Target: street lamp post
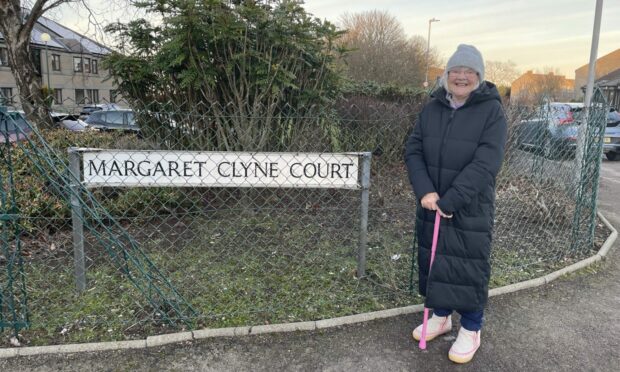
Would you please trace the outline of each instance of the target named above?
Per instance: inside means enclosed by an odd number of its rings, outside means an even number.
[[[425,76],[424,87],[428,87],[429,83],[428,81],[429,63],[430,48],[430,44],[431,26],[432,22],[437,22],[441,21],[435,18],[431,18],[433,19],[429,19],[428,24],[429,22],[428,29],[427,45],[426,56],[426,69]]]
[[[50,76],[49,64],[48,53],[48,43],[51,39],[50,35],[47,33],[42,33],[41,36],[41,40],[45,42],[45,55],[46,63],[47,81],[48,95],[50,91],[51,93]]]

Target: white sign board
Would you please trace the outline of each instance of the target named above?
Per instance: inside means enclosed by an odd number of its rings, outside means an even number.
[[[86,186],[119,186],[128,187],[145,186],[208,187],[255,187],[336,188],[355,189],[359,188],[358,175],[358,154],[316,153],[247,153],[225,152],[150,151],[105,150],[83,152],[83,181]]]

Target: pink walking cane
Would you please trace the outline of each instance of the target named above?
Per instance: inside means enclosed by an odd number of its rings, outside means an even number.
[[[429,276],[430,278],[430,273],[434,259],[437,245],[441,217],[438,211],[436,213],[434,227],[430,261],[429,272]],[[426,338],[428,317],[429,313],[429,309],[425,307],[424,310],[423,323],[421,337],[419,343],[419,348],[425,351],[426,347]]]

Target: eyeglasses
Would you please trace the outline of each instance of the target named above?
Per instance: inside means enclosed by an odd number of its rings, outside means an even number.
[[[453,69],[448,71],[448,74],[454,76],[462,75],[463,74],[467,76],[468,77],[472,77],[478,74],[475,70],[468,68],[456,68],[458,69]]]

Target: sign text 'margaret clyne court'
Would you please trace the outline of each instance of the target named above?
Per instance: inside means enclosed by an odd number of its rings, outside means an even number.
[[[314,153],[250,153],[216,152],[144,151],[106,151],[84,152],[83,161],[84,184],[91,186],[185,186],[235,187],[277,187],[358,188],[358,154]]]

